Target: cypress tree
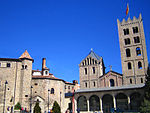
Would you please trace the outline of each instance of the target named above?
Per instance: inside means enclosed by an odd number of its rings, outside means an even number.
[[[36,104],[34,108],[34,113],[41,113],[41,109],[39,105],[39,102],[36,102]]]
[[[61,113],[61,110],[59,104],[55,101],[53,105],[52,111],[54,112],[52,113]]]

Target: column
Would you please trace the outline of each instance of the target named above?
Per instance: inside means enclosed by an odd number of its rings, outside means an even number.
[[[114,95],[113,94],[113,100],[114,108],[116,111],[116,100]]]
[[[128,94],[128,110],[130,110],[130,96]]]
[[[100,96],[100,112],[103,113],[102,101],[102,98]]]
[[[87,99],[87,108],[89,113],[89,106],[90,108],[89,103],[89,99]]]

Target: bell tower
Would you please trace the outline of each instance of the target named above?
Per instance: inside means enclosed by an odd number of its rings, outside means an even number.
[[[139,84],[144,83],[145,79],[145,76],[147,72],[148,63],[146,47],[144,31],[143,24],[143,22],[141,14],[140,13],[139,18],[136,18],[135,15],[131,21],[130,16],[127,21],[124,18],[122,22],[121,22],[118,20],[117,19],[118,29],[119,38],[121,57],[122,68],[123,78],[123,83],[124,85],[135,84]]]

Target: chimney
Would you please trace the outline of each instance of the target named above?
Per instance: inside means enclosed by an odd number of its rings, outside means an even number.
[[[42,61],[42,69],[46,68],[46,58],[43,58]]]

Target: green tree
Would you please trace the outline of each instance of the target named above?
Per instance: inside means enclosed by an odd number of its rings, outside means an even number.
[[[34,108],[34,113],[41,113],[41,109],[39,105],[39,102],[36,102],[36,104]]]
[[[17,110],[21,110],[21,104],[19,102],[15,105],[14,109]]]
[[[147,74],[144,88],[144,99],[141,105],[140,109],[140,113],[150,113],[150,67],[149,65],[147,72]]]
[[[61,110],[59,104],[55,101],[53,105],[52,111],[54,112],[52,113],[61,113]]]

